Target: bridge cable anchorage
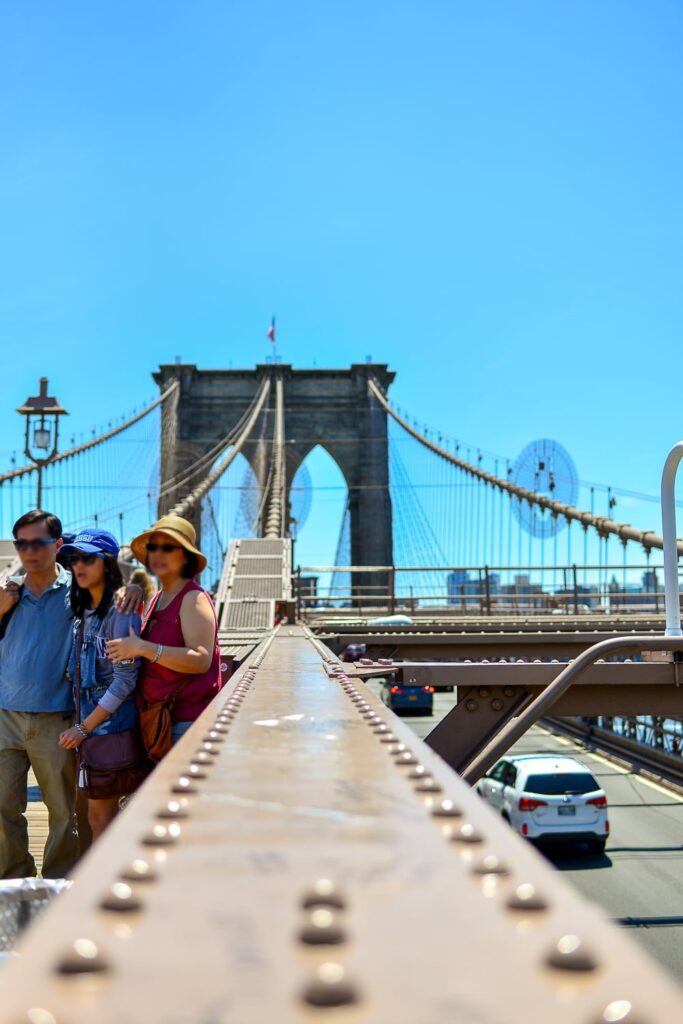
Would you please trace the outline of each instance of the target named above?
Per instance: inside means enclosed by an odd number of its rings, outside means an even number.
[[[270,390],[270,380],[266,378],[262,383],[261,387],[250,407],[240,434],[235,440],[229,453],[212,472],[205,477],[190,493],[169,510],[168,514],[187,517],[230,466],[243,447],[250,435],[268,397]],[[233,432],[226,436],[232,438]],[[231,442],[226,441],[226,446]]]
[[[179,386],[179,380],[174,380],[170,386],[154,401],[135,415],[116,427],[79,445],[58,454],[51,460],[50,467],[70,459],[98,446],[120,434],[143,419],[173,394]],[[36,466],[32,465],[17,468],[0,475],[0,484],[37,471]]]
[[[414,428],[391,407],[380,387],[374,379],[369,379],[368,387],[387,413],[409,434],[436,455],[486,484],[507,494],[511,497],[533,504],[558,516],[562,516],[569,522],[579,522],[584,529],[593,528],[602,538],[612,535],[618,536],[623,543],[632,542],[640,544],[647,551],[653,548],[663,550],[663,537],[649,530],[640,530],[628,524],[619,523],[606,516],[600,516],[548,498],[536,492],[525,489],[507,480],[491,474],[451,453],[428,439]],[[677,540],[677,553],[683,556],[683,541]]]
[[[271,460],[273,472],[264,532],[264,538],[284,538],[286,531],[286,517],[285,513],[286,495],[286,478],[284,432],[284,391],[282,377],[278,375],[275,386],[276,393],[275,422]]]

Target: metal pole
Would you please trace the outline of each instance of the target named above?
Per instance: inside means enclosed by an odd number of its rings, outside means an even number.
[[[575,563],[572,566],[573,587],[574,603],[574,610],[576,615],[578,615],[578,595],[577,572],[577,567]]]
[[[37,484],[36,505],[36,509],[41,509],[42,497],[42,479],[43,463],[38,461],[37,466]]]
[[[675,483],[678,466],[683,455],[683,441],[679,441],[672,448],[667,456],[662,473],[661,488],[662,523],[665,599],[666,629],[664,633],[668,636],[683,636],[681,628],[680,605],[678,578],[678,556],[676,532]]]
[[[491,599],[490,588],[489,567],[485,565],[485,591],[486,611],[487,615],[491,615]]]

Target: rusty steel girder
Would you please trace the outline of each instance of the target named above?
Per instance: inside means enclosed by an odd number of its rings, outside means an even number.
[[[326,647],[299,627],[281,627],[259,646],[79,865],[71,891],[64,893],[21,944],[18,957],[0,972],[0,1022],[94,1024],[266,1024],[386,1024],[389,1020],[414,1024],[605,1024],[616,1021],[669,1024],[683,1015],[682,993],[600,910],[584,903],[446,764],[347,672]]]

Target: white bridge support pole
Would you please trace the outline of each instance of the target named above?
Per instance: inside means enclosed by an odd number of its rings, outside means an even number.
[[[679,464],[683,456],[683,441],[679,441],[672,448],[668,454],[663,468],[661,484],[661,497],[666,619],[666,628],[665,632],[667,636],[683,636],[681,628],[680,603],[678,575],[678,549],[676,531],[675,481]]]

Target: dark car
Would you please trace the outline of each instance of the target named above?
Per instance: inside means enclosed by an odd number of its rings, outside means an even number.
[[[354,663],[366,655],[366,646],[363,642],[358,644],[348,644],[341,655],[341,661],[348,663]]]
[[[434,687],[427,685],[419,685],[414,683],[406,684],[397,682],[392,679],[383,681],[381,689],[381,696],[384,703],[398,714],[409,712],[425,715],[433,715],[433,699]]]

